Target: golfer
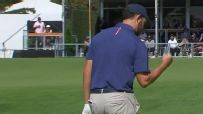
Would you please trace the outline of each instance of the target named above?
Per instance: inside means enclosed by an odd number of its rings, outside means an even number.
[[[135,77],[140,85],[144,88],[154,82],[161,74],[172,62],[172,56],[169,54],[164,54],[162,60],[162,61],[158,67],[151,71],[149,70],[148,63],[148,54],[147,49],[145,45],[138,36],[144,30],[144,26],[148,19],[147,13],[145,8],[138,4],[130,4],[124,9],[123,19],[122,23],[117,24],[115,27],[105,29],[99,33],[92,39],[86,59],[84,69],[83,84],[85,105],[82,114],[136,114],[140,106],[134,95],[133,88],[133,84]]]

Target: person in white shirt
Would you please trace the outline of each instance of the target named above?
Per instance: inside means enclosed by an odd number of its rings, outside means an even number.
[[[170,53],[172,54],[173,57],[176,53],[176,56],[178,56],[180,52],[180,51],[177,40],[176,39],[174,35],[172,34],[171,34],[169,42],[168,40],[168,45],[170,49]]]
[[[33,28],[36,34],[37,33],[45,33],[46,31],[45,27],[45,23],[41,21],[41,17],[38,17],[38,20],[34,23]],[[41,36],[37,37],[36,38],[36,39],[38,47],[42,47],[43,43],[42,44],[43,40],[43,37]]]
[[[149,55],[155,56],[154,55],[155,48],[155,44],[154,40],[153,40],[151,35],[149,35],[145,43],[147,48],[148,48]]]
[[[38,17],[38,20],[34,23],[33,27],[35,31],[35,33],[44,33],[45,31],[45,23],[41,21],[41,17]]]

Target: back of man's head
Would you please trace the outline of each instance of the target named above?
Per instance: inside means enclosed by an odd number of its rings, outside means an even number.
[[[124,9],[123,14],[123,20],[131,18],[135,16],[136,15],[140,15],[144,17],[145,19],[149,20],[149,17],[148,17],[146,9],[141,5],[139,4],[130,4]]]

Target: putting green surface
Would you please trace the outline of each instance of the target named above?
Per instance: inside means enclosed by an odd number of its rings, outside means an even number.
[[[82,110],[83,106],[82,85],[82,72],[84,60],[83,58],[57,58],[53,59],[49,58],[40,58],[38,59],[0,59],[0,114],[80,114]],[[188,59],[186,58],[182,59],[178,58],[180,59],[175,59],[172,65],[154,84],[147,88],[142,88],[135,82],[134,87],[135,95],[141,105],[141,110],[140,108],[139,114],[201,114],[203,111],[203,64],[203,59],[198,58]],[[160,62],[160,59],[154,59],[150,61],[150,65],[152,69],[156,67]]]

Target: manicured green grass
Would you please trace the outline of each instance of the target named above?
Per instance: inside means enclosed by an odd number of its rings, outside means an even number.
[[[82,84],[82,79],[83,59],[77,58],[67,58],[47,59],[43,58],[41,59],[0,59],[0,114],[80,114],[83,107]],[[139,114],[201,114],[203,111],[203,88],[203,59],[198,58],[190,59],[175,59],[172,65],[154,84],[149,87],[144,89],[140,87],[135,82],[135,94],[141,106]],[[152,68],[153,68],[160,63],[160,59],[153,59],[150,63]]]
[[[203,88],[202,90],[203,84],[203,69],[202,67],[203,63],[203,59],[199,59],[198,58],[194,59],[175,59],[172,65],[157,81],[157,82],[152,85],[148,88],[144,89],[142,89],[136,86],[135,90],[137,94],[138,95],[136,95],[139,100],[141,105],[141,109],[139,114],[201,114],[203,111]],[[157,65],[158,61],[156,60],[151,61],[153,67]]]

